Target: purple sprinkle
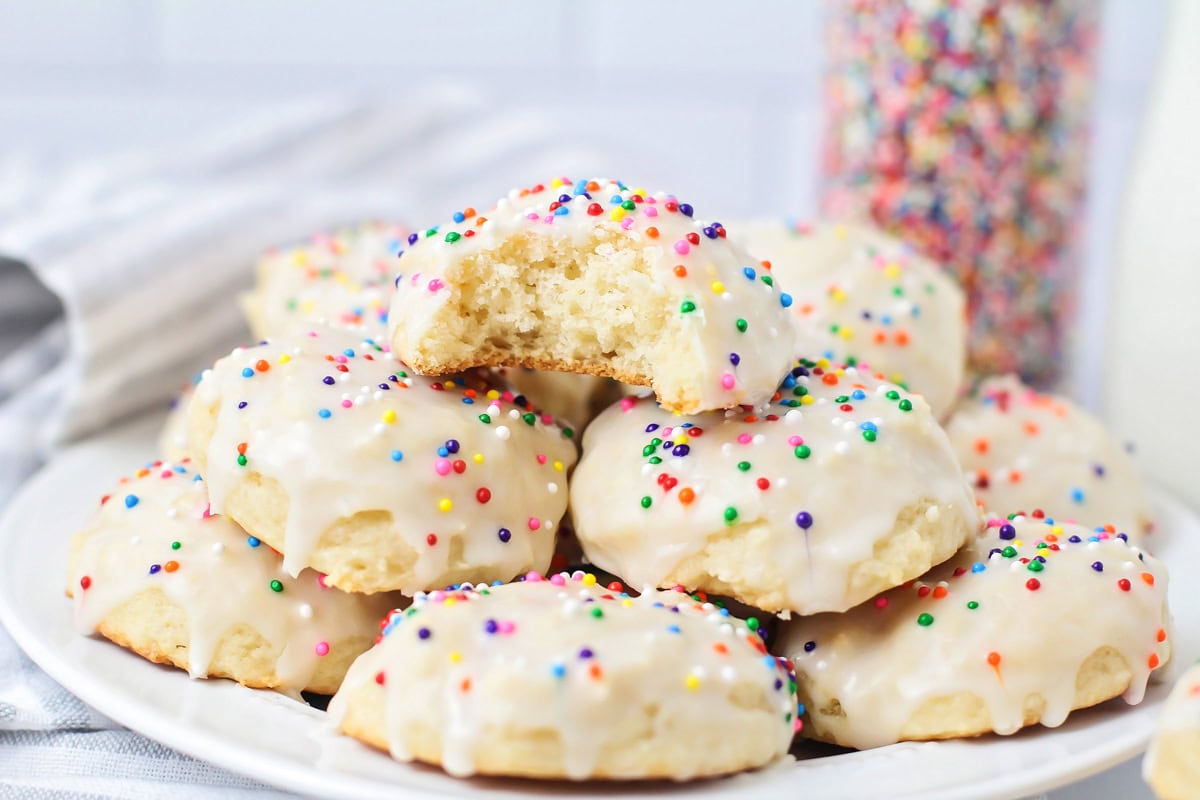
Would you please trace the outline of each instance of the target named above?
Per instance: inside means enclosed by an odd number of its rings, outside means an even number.
[[[813,517],[808,511],[801,511],[796,516],[795,520],[797,525],[801,528],[805,530],[809,529],[813,523]]]
[[[1016,534],[1015,527],[1010,524],[1005,524],[1000,527],[999,536],[1002,540],[1011,540],[1015,538]]]
[[[659,425],[656,423],[651,423],[646,426],[645,431],[646,433],[652,432],[658,429]]]
[[[1103,563],[1099,561],[1096,561],[1091,564],[1092,569],[1097,572],[1103,572],[1104,568]]]
[[[585,647],[579,650],[578,657],[585,660],[592,658],[594,654],[590,648]]]
[[[804,652],[809,653],[816,649],[817,642],[809,640],[804,645]]]
[[[736,353],[731,353],[729,356],[729,361],[733,366],[737,366],[740,362],[740,356]]]
[[[681,444],[674,447],[671,454],[676,457],[684,457],[688,455],[690,451],[689,445]]]
[[[322,378],[322,382],[326,385],[332,385],[335,383],[335,379],[331,376],[326,376]]]
[[[418,636],[421,640],[425,640],[429,639],[432,634],[430,630],[426,627],[422,627],[418,629]]]
[[[498,532],[498,537],[500,541],[506,543],[510,541],[511,537],[511,533],[509,529],[505,528],[501,528]]]

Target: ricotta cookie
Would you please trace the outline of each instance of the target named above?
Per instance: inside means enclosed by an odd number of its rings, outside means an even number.
[[[173,399],[157,441],[159,455],[166,461],[181,462],[189,458],[188,439],[188,409],[194,389],[194,385],[189,385]]]
[[[626,383],[653,387],[663,405],[684,413],[767,402],[797,354],[788,307],[793,301],[749,254],[731,242],[720,222],[699,222],[691,205],[665,193],[652,193],[609,180],[557,181],[510,193],[486,213],[468,207],[455,213],[451,222],[410,236],[401,260],[389,326],[396,355],[422,373],[441,374],[478,366],[515,366],[607,376]]]
[[[1195,800],[1200,797],[1200,662],[1190,667],[1175,686],[1165,704],[1144,763],[1144,777],[1160,800]]]
[[[380,345],[346,330],[316,330],[235,351],[204,374],[191,405],[189,435],[195,460],[206,479],[214,511],[227,514],[258,538],[281,551],[289,573],[309,566],[328,575],[330,584],[349,591],[419,591],[465,581],[506,580],[531,569],[546,569],[553,553],[555,532],[567,506],[567,475],[577,456],[571,433],[526,405],[516,405],[512,392],[485,375],[440,379],[419,378]]]
[[[767,611],[807,614],[845,610],[880,592],[918,576],[953,554],[983,526],[978,510],[945,435],[923,399],[856,367],[836,368],[810,361],[797,365],[770,406],[686,417],[672,414],[649,399],[624,398],[594,421],[584,436],[584,454],[572,480],[572,520],[588,560],[635,586],[682,586],[732,598]]]
[[[1097,419],[1064,397],[1037,393],[1014,376],[986,379],[973,396],[958,406],[946,429],[960,461],[982,504],[997,513],[1025,512],[1092,525],[1112,524],[1116,532],[1124,533],[1137,545],[1152,525],[1147,494],[1132,459]]]
[[[489,774],[544,778],[687,779],[724,774],[764,765],[786,754],[793,736],[797,706],[787,663],[768,654],[759,634],[727,612],[678,592],[652,592],[635,598],[597,584],[593,575],[579,573],[527,577],[524,582],[492,587],[465,587],[418,596],[410,610],[391,614],[380,643],[356,662],[329,709],[342,731],[404,760],[437,764],[453,775]]]
[[[349,327],[381,341],[384,337],[394,276],[398,268],[397,254],[403,246],[409,231],[398,224],[370,222],[327,233],[314,234],[307,242],[269,251],[258,260],[256,287],[241,298],[243,311],[255,335],[263,338],[308,330],[314,322],[333,327]]]
[[[804,736],[861,749],[902,741],[967,737],[990,733],[1009,734],[1030,725],[1061,726],[1070,712],[1122,695],[1130,704],[1141,702],[1149,676],[1169,660],[1166,569],[1159,561],[1103,530],[1017,517],[990,521],[988,532],[949,562],[916,581],[879,596],[844,614],[824,614],[786,624],[775,647],[795,662],[800,698],[807,708]]]
[[[734,227],[733,232],[756,257],[768,260],[774,277],[795,298],[790,308],[797,330],[800,352],[821,355],[836,363],[867,363],[893,381],[923,395],[940,420],[946,416],[958,394],[965,371],[967,330],[964,293],[946,272],[905,243],[867,224],[790,224],[772,220],[759,220]]]
[[[371,646],[378,631],[378,621],[392,605],[406,601],[398,594],[370,596],[346,594],[326,586],[318,573],[307,570],[292,578],[283,570],[280,556],[227,518],[210,514],[204,485],[188,466],[156,461],[124,480],[101,500],[100,509],[72,541],[67,592],[74,597],[75,622],[82,633],[96,632],[152,661],[173,665],[196,677],[227,677],[250,687],[273,688],[295,694],[302,690],[324,693],[335,692],[352,661]]]

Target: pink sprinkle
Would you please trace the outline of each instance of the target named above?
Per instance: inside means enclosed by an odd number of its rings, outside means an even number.
[[[536,212],[530,212],[526,214],[526,219],[530,220],[535,221],[540,217]]]
[[[690,244],[685,240],[680,240],[674,243],[674,248],[675,252],[681,255],[684,255],[690,252]]]
[[[417,285],[421,276],[420,272],[413,274],[410,280],[410,284],[413,286]]]
[[[577,582],[581,581],[586,574],[583,570],[575,570],[571,575],[571,579]]]
[[[430,601],[436,603],[441,602],[447,597],[446,593],[442,590],[436,590],[428,595]]]
[[[752,438],[750,434],[746,433],[743,433],[738,435],[737,441],[741,444],[749,444]]]
[[[566,584],[566,580],[562,573],[558,573],[550,577],[550,581],[553,585],[558,586],[562,586]]]
[[[623,230],[629,230],[633,226],[634,220],[632,217],[627,217],[622,220],[620,224]]]
[[[549,425],[553,423],[553,417],[548,414],[543,414],[541,418],[542,424]]]
[[[322,573],[318,574],[317,581],[320,587],[324,589],[329,588],[326,582],[327,576]]]
[[[435,470],[439,476],[444,476],[450,473],[452,469],[452,464],[447,458],[438,458],[435,462]]]
[[[353,405],[352,401],[348,399],[344,399],[341,403],[343,408],[349,408]]]
[[[804,441],[802,437],[798,435],[794,435],[788,438],[788,444],[793,447],[801,445]]]
[[[724,389],[729,390],[733,389],[736,384],[736,380],[732,373],[726,372],[721,376],[721,385]]]
[[[1004,521],[996,518],[992,518],[987,521],[987,527],[998,527],[1002,525]]]
[[[202,518],[206,519],[212,516],[210,504],[206,504],[204,510],[202,514]]]
[[[428,288],[430,292],[436,292],[444,288],[445,284],[441,279],[436,278],[431,280],[428,284]]]
[[[544,579],[541,574],[535,571],[529,571],[525,576],[525,582],[535,583],[540,582]]]
[[[536,457],[537,460],[540,465],[544,465],[547,460],[546,454],[537,454]]]
[[[514,398],[514,394],[511,391],[507,390],[501,395],[502,400],[506,402],[512,402]]]
[[[339,363],[343,363],[343,364],[348,362],[348,358],[344,354],[340,354],[334,358],[335,362]]]
[[[512,634],[516,629],[515,623],[510,620],[505,620],[500,622],[499,622],[497,627],[500,634]]]
[[[644,201],[649,204],[653,205],[657,203],[656,198],[652,196],[644,197]]]
[[[173,477],[174,472],[170,470],[165,470],[161,473],[160,477],[165,479]]]
[[[535,531],[539,530],[542,524],[540,520],[535,517],[531,517],[528,521],[528,526],[531,531]]]
[[[657,217],[658,213],[656,208],[652,207],[648,207],[643,210],[644,215],[648,217]],[[654,203],[653,199],[648,199],[648,202]]]
[[[634,397],[626,396],[621,398],[620,402],[620,406],[623,412],[630,412],[635,406],[638,400]]]
[[[547,215],[541,220],[546,224],[553,224],[555,218],[554,215]]]
[[[323,657],[329,653],[330,647],[328,643],[324,641],[320,641],[315,646],[314,650],[317,656]]]

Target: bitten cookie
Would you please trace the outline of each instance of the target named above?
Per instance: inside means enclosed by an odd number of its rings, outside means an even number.
[[[1027,725],[1061,726],[1070,712],[1121,695],[1130,703],[1140,703],[1150,674],[1168,661],[1171,650],[1167,637],[1166,569],[1160,562],[1119,538],[1077,526],[1016,517],[1012,520],[991,520],[987,534],[921,579],[884,594],[842,615],[824,614],[786,624],[775,648],[795,661],[800,699],[807,708],[805,736],[856,748],[876,747],[900,741],[970,737],[992,732],[1010,734]]]
[[[972,479],[977,496],[986,507],[999,513],[1035,512],[1092,526],[1110,523],[1138,545],[1151,526],[1151,514],[1146,493],[1131,457],[1120,447],[1101,422],[1064,397],[1038,393],[1012,375],[985,380],[972,398],[959,404],[946,428],[964,471]]]
[[[353,328],[368,336],[383,340],[387,322],[388,307],[397,265],[396,257],[410,231],[398,224],[370,222],[332,232],[315,234],[306,242],[265,253],[258,262],[256,287],[241,298],[243,312],[256,336],[262,338],[306,331],[315,321],[329,326]]]
[[[1195,800],[1200,797],[1200,664],[1194,664],[1184,674],[1172,691],[1165,704],[1144,762],[1144,777],[1160,800]]]
[[[686,413],[768,401],[796,354],[788,306],[792,299],[773,284],[772,276],[739,247],[728,241],[723,225],[698,221],[691,206],[665,193],[651,193],[608,180],[556,181],[511,193],[487,213],[463,208],[449,223],[409,237],[391,309],[390,329],[395,354],[421,373],[440,374],[477,366],[519,366],[608,376],[629,384],[652,386],[664,406]]]
[[[864,363],[925,397],[940,420],[946,416],[958,394],[965,370],[967,330],[964,294],[951,277],[904,242],[866,224],[837,224],[789,225],[780,221],[759,220],[733,227],[732,232],[757,258],[768,259],[774,276],[795,299],[790,308],[797,330],[799,352],[822,355],[835,363]]]
[[[839,369],[807,362],[794,369],[771,406],[690,417],[675,416],[646,399],[625,398],[595,420],[584,436],[584,455],[572,478],[572,520],[589,561],[636,586],[683,586],[723,595],[768,611],[807,613],[845,610],[881,591],[916,577],[953,555],[983,524],[947,439],[923,399],[853,367]]]
[[[759,767],[785,754],[793,737],[796,707],[791,676],[785,662],[768,655],[760,637],[744,623],[711,604],[700,604],[681,592],[650,593],[637,598],[596,585],[592,574],[562,574],[543,579],[532,574],[523,582],[494,587],[460,588],[417,597],[411,610],[392,614],[379,644],[356,662],[329,709],[343,731],[401,759],[437,764],[453,775],[489,774],[543,778],[688,779]]]
[[[67,591],[74,596],[75,622],[82,633],[96,632],[152,661],[186,669],[192,677],[226,677],[251,687],[334,693],[353,660],[370,647],[378,631],[378,621],[393,604],[407,602],[400,594],[369,596],[347,594],[325,586],[317,572],[305,571],[293,579],[283,570],[280,556],[226,518],[210,514],[204,485],[185,463],[154,462],[121,482],[72,541]]]
[[[190,408],[189,442],[208,487],[214,511],[227,514],[258,538],[281,551],[290,573],[308,566],[327,574],[329,583],[349,591],[419,591],[465,581],[506,580],[531,569],[546,569],[553,551],[555,531],[567,505],[567,474],[577,458],[571,435],[527,406],[517,406],[508,388],[484,382],[488,375],[438,380],[415,376],[383,347],[346,330],[318,330],[235,351],[204,374]]]

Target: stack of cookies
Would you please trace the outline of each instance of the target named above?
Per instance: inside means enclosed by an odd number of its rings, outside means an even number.
[[[1143,491],[1128,458],[1083,410],[1004,378],[961,398],[967,337],[961,292],[936,266],[868,227],[757,222],[732,231],[675,197],[605,180],[557,180],[512,192],[486,210],[463,207],[446,223],[413,234],[393,225],[364,225],[265,256],[243,307],[261,343],[229,354],[203,373],[163,438],[164,455],[114,491],[75,542],[69,580],[80,624],[157,661],[255,686],[329,693],[340,730],[400,759],[439,764],[448,772],[557,778],[696,778],[763,766],[786,754],[796,733],[853,748],[1060,724],[1072,710],[1122,695],[1133,703],[1169,657],[1164,567],[1138,547],[1150,527]]]

